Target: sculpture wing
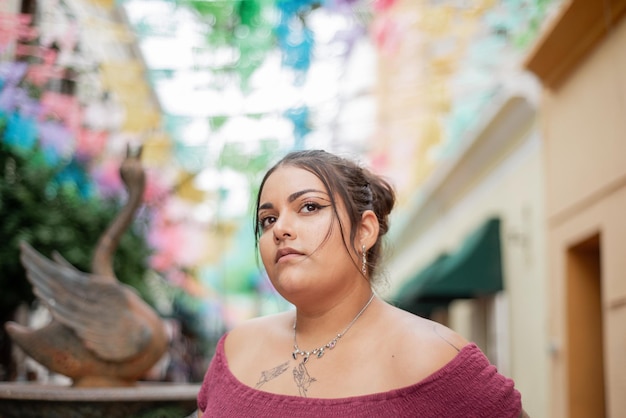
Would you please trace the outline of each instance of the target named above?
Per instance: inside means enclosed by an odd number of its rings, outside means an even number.
[[[151,335],[150,327],[143,318],[132,311],[130,298],[132,290],[115,279],[107,278],[82,272],[64,262],[55,262],[43,256],[26,243],[21,244],[21,260],[27,272],[27,276],[32,285],[35,295],[47,305],[53,317],[60,322],[75,331],[87,348],[103,359],[113,361],[120,361],[131,357],[142,351],[150,341]]]

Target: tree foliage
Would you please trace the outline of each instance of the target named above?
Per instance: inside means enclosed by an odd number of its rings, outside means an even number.
[[[51,256],[53,251],[57,251],[72,264],[82,271],[89,271],[93,252],[99,238],[116,215],[122,202],[101,199],[92,193],[86,196],[73,182],[59,182],[59,175],[65,167],[51,167],[46,165],[39,149],[23,150],[11,147],[0,141],[0,233],[0,311],[4,317],[22,303],[30,303],[35,299],[19,258],[19,242],[26,241],[45,256]],[[143,234],[141,221],[137,220],[122,238],[114,259],[114,269],[119,280],[137,288],[144,298],[149,298],[149,294],[145,288],[142,279],[147,269],[147,261],[150,251]]]

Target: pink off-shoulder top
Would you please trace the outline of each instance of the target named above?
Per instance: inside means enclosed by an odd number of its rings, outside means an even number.
[[[521,412],[521,395],[515,388],[512,380],[498,373],[496,367],[490,364],[487,358],[475,344],[466,345],[449,363],[426,378],[410,386],[379,393],[345,398],[309,398],[274,394],[255,389],[240,382],[229,370],[224,350],[224,335],[216,346],[216,352],[207,371],[198,396],[198,406],[204,417],[234,418],[261,417],[317,418],[324,417],[371,417],[470,418],[477,417],[517,418]]]

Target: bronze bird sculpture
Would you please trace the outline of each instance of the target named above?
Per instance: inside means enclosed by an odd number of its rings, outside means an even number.
[[[51,261],[25,243],[21,243],[21,259],[35,295],[46,305],[51,313],[52,320],[41,329],[30,329],[11,322],[6,324],[6,328],[13,341],[35,360],[52,371],[70,377],[75,387],[106,387],[133,386],[167,351],[168,341],[163,322],[154,310],[140,298],[134,289],[118,281],[113,270],[112,259],[122,234],[130,225],[136,211],[140,205],[145,187],[145,173],[140,161],[141,149],[133,154],[128,147],[127,155],[120,168],[120,174],[128,192],[127,202],[99,240],[92,261],[92,274],[79,271],[56,253]]]

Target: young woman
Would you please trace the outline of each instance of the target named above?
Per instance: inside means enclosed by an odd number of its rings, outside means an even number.
[[[394,192],[388,183],[352,162],[323,151],[300,151],[289,154],[268,171],[259,189],[255,224],[258,248],[267,273],[275,289],[297,308],[293,311],[254,319],[235,328],[221,339],[198,396],[199,417],[514,417],[523,416],[521,397],[511,380],[499,374],[477,347],[446,327],[396,308],[377,297],[373,290],[373,280],[381,254],[382,238],[388,230],[388,216],[394,205]]]

